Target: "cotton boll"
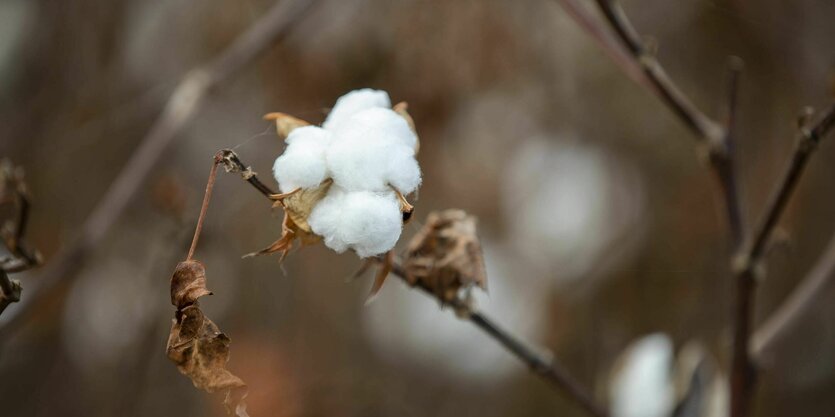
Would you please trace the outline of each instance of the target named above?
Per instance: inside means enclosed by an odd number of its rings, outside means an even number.
[[[404,160],[413,159],[413,150],[403,145],[386,130],[372,126],[353,123],[342,127],[334,135],[334,140],[327,152],[327,162],[336,184],[349,191],[385,191],[393,178],[406,188],[415,188],[419,182],[419,169],[417,169],[417,179],[415,179],[416,161],[414,165]]]
[[[388,108],[371,108],[357,113],[347,120],[349,124],[358,124],[370,128],[378,129],[385,132],[390,139],[398,141],[414,151],[417,145],[417,137],[405,119],[394,111]]]
[[[671,374],[673,351],[672,343],[669,337],[663,334],[657,333],[645,337],[635,342],[626,350],[621,359],[622,368],[613,375],[610,391],[612,408],[611,413],[613,417],[664,417],[669,416],[674,404],[673,384]]]
[[[333,184],[325,197],[315,205],[308,219],[308,223],[315,234],[323,237],[325,245],[338,253],[341,253],[348,249],[348,244],[338,233],[344,224],[343,211],[346,202],[347,192]]]
[[[291,146],[317,146],[325,148],[329,146],[333,140],[333,136],[331,132],[317,126],[305,126],[293,129],[284,142]]]
[[[331,133],[319,127],[307,126],[294,130],[287,138],[288,147],[285,151],[275,162],[273,172],[282,192],[289,192],[297,188],[308,188],[317,186],[329,176],[325,157],[327,148],[331,141]]]
[[[326,246],[338,252],[342,252],[347,248],[354,249],[361,258],[377,255],[392,249],[399,238],[402,227],[402,219],[399,204],[393,192],[378,193],[363,191],[346,191],[334,185],[326,197],[315,206],[308,220],[313,232],[323,237]]]
[[[337,129],[352,116],[360,111],[372,108],[391,108],[391,103],[388,95],[385,91],[369,89],[360,89],[349,92],[338,99],[322,126],[326,129],[331,130]]]
[[[392,151],[389,157],[388,163],[388,171],[386,175],[389,184],[390,184],[403,194],[408,194],[416,190],[421,182],[421,172],[413,153],[408,148],[402,147],[398,147]]]

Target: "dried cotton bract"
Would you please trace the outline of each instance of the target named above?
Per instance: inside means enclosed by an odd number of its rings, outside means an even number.
[[[412,209],[404,196],[415,191],[421,183],[421,172],[415,157],[418,146],[418,138],[414,131],[404,103],[398,104],[393,111],[387,92],[363,89],[350,92],[339,99],[321,127],[309,125],[305,122],[282,113],[270,113],[266,118],[276,120],[279,135],[286,137],[287,146],[283,154],[276,159],[273,171],[282,193],[273,197],[286,212],[283,237],[261,253],[281,252],[285,255],[297,236],[306,244],[323,240],[326,246],[340,253],[350,248],[363,258],[382,254],[392,249],[400,237],[403,220]]]

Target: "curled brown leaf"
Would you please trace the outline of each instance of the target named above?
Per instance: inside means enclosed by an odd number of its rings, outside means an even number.
[[[171,301],[174,306],[180,309],[195,303],[200,297],[213,294],[206,288],[206,274],[204,265],[201,262],[193,260],[187,260],[179,263],[176,267],[171,279]]]
[[[198,261],[191,260],[181,262],[177,266],[171,280],[171,301],[177,308],[168,339],[166,351],[168,356],[176,365],[179,371],[190,378],[195,387],[211,393],[225,391],[226,395],[225,404],[229,412],[241,417],[248,417],[244,400],[246,396],[246,383],[225,368],[229,358],[229,348],[230,340],[200,309],[197,300],[201,297],[212,294],[206,287],[206,274],[204,266]]]

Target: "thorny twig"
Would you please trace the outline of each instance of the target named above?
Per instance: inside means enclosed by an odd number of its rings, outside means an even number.
[[[316,0],[282,0],[269,10],[226,49],[211,61],[189,72],[175,89],[161,114],[156,120],[149,131],[84,223],[77,239],[61,250],[39,280],[40,286],[33,289],[31,296],[34,302],[21,306],[16,315],[0,325],[0,339],[22,324],[38,305],[38,301],[56,292],[74,279],[84,260],[103,238],[123,212],[148,176],[165,149],[199,110],[206,96],[217,85],[247,65],[277,41],[285,37],[294,24],[309,12]]]
[[[0,260],[0,315],[12,303],[20,301],[22,289],[20,282],[9,278],[8,273],[20,272],[41,264],[41,256],[39,252],[30,250],[23,241],[28,221],[30,206],[22,168],[14,167],[8,160],[0,161],[0,204],[12,203],[15,207],[15,214],[14,219],[3,225],[2,236],[4,244],[10,255]]]
[[[502,328],[486,315],[473,309],[465,300],[455,298],[448,304],[459,314],[463,314],[470,322],[495,340],[528,366],[533,372],[564,392],[573,400],[590,414],[596,417],[605,417],[609,414],[603,407],[596,403],[591,393],[578,381],[555,359],[548,359],[539,354]],[[260,181],[250,167],[244,164],[233,151],[226,149],[219,152],[227,172],[238,173],[257,190],[267,198],[275,192]],[[422,285],[420,281],[415,284],[410,283],[406,277],[406,272],[400,264],[394,262],[391,266],[391,273],[400,278],[409,285],[417,287],[433,297],[438,297],[434,291]]]

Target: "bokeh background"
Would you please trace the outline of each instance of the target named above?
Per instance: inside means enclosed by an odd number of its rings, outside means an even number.
[[[669,334],[677,348],[698,340],[727,368],[733,287],[728,273],[730,246],[720,198],[688,130],[654,97],[628,79],[554,1],[323,0],[283,41],[212,92],[195,118],[168,149],[149,180],[67,290],[50,299],[28,300],[26,288],[38,285],[39,270],[14,275],[24,283],[23,303],[38,302],[37,313],[3,343],[0,352],[0,402],[3,416],[222,416],[221,398],[196,390],[164,355],[173,308],[168,297],[170,272],[186,252],[213,153],[230,146],[272,185],[269,170],[283,146],[262,114],[278,110],[318,123],[339,95],[361,86],[387,90],[394,101],[408,101],[422,142],[419,158],[424,174],[415,220],[405,228],[400,249],[430,210],[458,207],[478,216],[489,276],[489,294],[479,296],[479,305],[513,332],[554,355],[605,401],[608,373],[622,350],[634,339],[656,331]],[[220,176],[197,257],[206,264],[213,296],[202,302],[204,310],[232,339],[230,369],[250,384],[249,410],[253,416],[581,416],[582,411],[533,375],[495,343],[423,295],[392,279],[374,304],[363,306],[371,278],[348,280],[361,261],[314,246],[293,252],[281,266],[275,257],[240,259],[240,255],[263,247],[279,236],[281,216],[236,176]],[[149,128],[175,86],[189,70],[217,55],[274,3],[266,0],[1,0],[0,15],[0,154],[25,168],[34,203],[29,239],[47,258],[67,244]],[[831,101],[835,60],[835,3],[823,0],[680,0],[626,0],[623,6],[640,32],[650,36],[670,74],[707,114],[720,114],[727,56],[736,54],[746,62],[739,105],[739,164],[745,215],[755,219],[792,148],[797,116],[803,105],[823,106]],[[761,377],[754,410],[758,416],[835,415],[835,302],[821,302],[777,349],[773,364]],[[758,290],[757,321],[761,323],[808,271],[835,230],[835,144],[826,142],[815,156],[779,229],[780,242],[769,256],[768,277]],[[16,313],[12,304],[0,321]]]

